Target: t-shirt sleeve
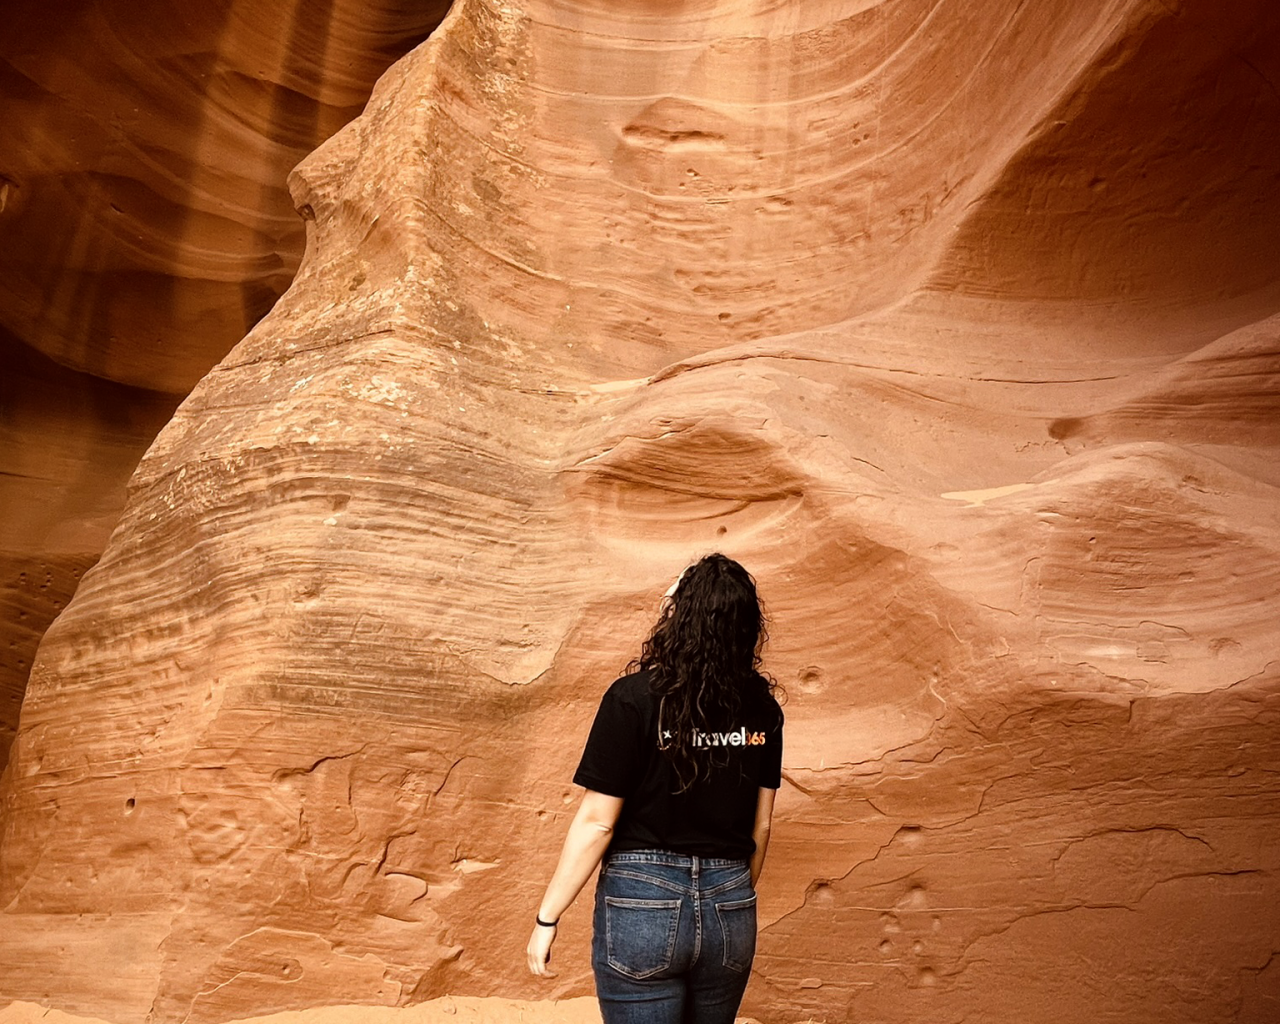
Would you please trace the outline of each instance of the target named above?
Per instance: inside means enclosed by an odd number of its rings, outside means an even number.
[[[642,724],[637,708],[621,698],[616,682],[604,695],[594,721],[573,782],[585,788],[611,796],[626,798],[633,794],[642,774],[641,741]]]
[[[764,754],[761,763],[761,774],[758,785],[764,788],[779,789],[781,784],[781,770],[783,747],[783,712],[777,708],[777,723],[774,728],[768,731]]]

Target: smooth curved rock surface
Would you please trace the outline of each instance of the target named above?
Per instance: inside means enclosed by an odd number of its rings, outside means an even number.
[[[565,917],[560,979],[548,990],[522,975],[526,916],[550,870],[573,802],[570,775],[598,695],[634,652],[673,573],[701,551],[726,549],[754,569],[774,615],[768,665],[788,690],[786,777],[761,903],[761,953],[745,1010],[764,1020],[1268,1021],[1277,1004],[1280,697],[1272,600],[1280,581],[1275,418],[1280,349],[1275,181],[1280,152],[1253,131],[1280,118],[1277,15],[1270,5],[1149,4],[699,3],[620,10],[616,4],[464,0],[430,41],[383,76],[364,114],[300,165],[292,189],[308,227],[308,251],[291,290],[183,404],[141,463],[112,543],[42,643],[5,782],[0,989],[113,1021],[219,1021],[330,1002],[405,1005],[448,994],[569,996],[588,992],[586,900]]]
[[[402,7],[337,0],[304,0],[268,5],[222,0],[186,8],[171,1],[54,3],[19,0],[7,6],[0,64],[4,96],[0,132],[4,248],[0,256],[0,322],[24,344],[70,368],[133,386],[183,395],[267,311],[290,282],[301,250],[301,229],[282,183],[299,159],[358,113],[376,76],[438,23],[447,1]]]

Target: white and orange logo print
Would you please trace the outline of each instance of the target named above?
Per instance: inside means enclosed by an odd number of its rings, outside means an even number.
[[[716,732],[706,733],[696,729],[693,733],[693,747],[759,746],[766,744],[766,732],[750,732],[743,727],[726,732]]]

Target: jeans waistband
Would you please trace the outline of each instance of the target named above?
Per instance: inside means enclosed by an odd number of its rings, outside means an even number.
[[[621,864],[655,864],[680,868],[709,870],[740,867],[744,869],[748,867],[748,860],[741,858],[723,858],[681,854],[668,851],[656,850],[632,850],[612,852],[606,858],[606,863]]]

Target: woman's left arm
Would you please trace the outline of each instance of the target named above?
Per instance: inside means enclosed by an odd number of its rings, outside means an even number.
[[[538,919],[549,922],[557,922],[562,913],[570,906],[600,862],[609,845],[614,827],[623,807],[623,798],[587,790],[570,826],[557,865],[538,910]],[[548,969],[551,946],[558,930],[553,926],[535,925],[527,947],[528,967],[533,974],[545,977],[555,976]]]

